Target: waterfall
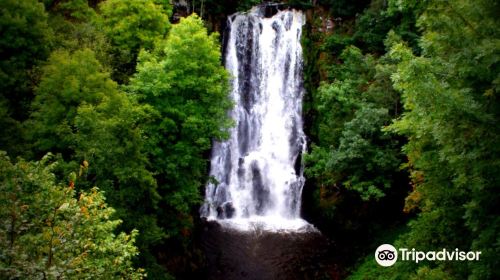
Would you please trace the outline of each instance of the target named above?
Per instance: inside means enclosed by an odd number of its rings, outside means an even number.
[[[303,95],[301,33],[305,19],[302,12],[294,10],[279,11],[271,17],[265,18],[263,8],[256,7],[247,13],[238,13],[229,17],[228,22],[229,29],[225,54],[225,66],[232,76],[232,88],[231,97],[236,105],[229,114],[236,124],[230,131],[230,137],[227,141],[214,143],[212,151],[210,176],[215,179],[207,184],[205,202],[200,211],[202,217],[243,230],[257,227],[269,230],[300,230],[311,226],[300,218],[301,195],[304,182],[301,157],[306,147],[306,138],[303,131],[302,110],[302,99]]]

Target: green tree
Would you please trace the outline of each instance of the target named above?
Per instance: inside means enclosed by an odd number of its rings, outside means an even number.
[[[85,49],[70,53],[66,51],[55,51],[43,69],[41,81],[36,90],[37,94],[33,104],[33,113],[28,125],[36,156],[51,151],[60,154],[64,160],[60,165],[58,173],[65,174],[85,162],[93,163],[82,174],[81,180],[76,184],[77,189],[90,189],[95,184],[108,193],[108,201],[117,211],[117,216],[125,221],[120,228],[127,230],[138,229],[141,233],[138,237],[138,245],[142,253],[141,258],[149,254],[150,247],[159,242],[165,235],[156,218],[159,198],[156,182],[148,168],[149,162],[145,152],[144,130],[143,125],[152,113],[148,106],[139,105],[118,89],[118,85],[113,81],[97,60],[91,50]]]
[[[178,236],[182,230],[189,229],[192,222],[189,214],[192,207],[201,201],[200,188],[206,182],[207,154],[211,146],[211,139],[221,139],[227,136],[227,130],[231,124],[226,112],[232,105],[228,93],[228,75],[220,62],[221,57],[217,34],[208,35],[201,19],[196,14],[181,20],[179,24],[173,26],[167,39],[158,44],[154,52],[142,52],[139,59],[138,71],[131,81],[130,89],[142,103],[151,105],[155,112],[154,117],[147,129],[149,157],[153,166],[163,199],[165,223],[171,236]]]
[[[398,140],[381,131],[382,127],[389,124],[392,118],[398,114],[398,96],[392,88],[390,80],[390,74],[393,68],[388,58],[376,59],[370,55],[363,55],[358,48],[352,46],[345,49],[340,57],[344,63],[333,67],[331,76],[336,77],[334,82],[330,84],[322,84],[317,94],[317,124],[318,141],[312,148],[311,153],[305,158],[308,163],[307,174],[315,178],[318,183],[330,191],[343,187],[358,192],[363,200],[376,199],[383,197],[388,190],[394,183],[394,177],[398,173],[397,168],[401,161],[399,154],[400,144]]]
[[[84,0],[42,0],[45,6],[47,11],[51,12],[52,14],[56,14],[62,16],[66,19],[74,22],[77,21],[88,21],[95,16],[95,11],[88,5],[90,1]]]
[[[498,267],[500,219],[497,210],[500,199],[498,192],[500,168],[499,157],[500,139],[498,89],[500,57],[498,53],[499,36],[498,3],[491,1],[476,1],[462,0],[458,1],[428,1],[417,24],[424,30],[421,40],[422,55],[416,56],[404,44],[396,44],[391,50],[390,56],[399,62],[397,70],[392,76],[395,88],[402,93],[405,112],[389,129],[409,138],[403,149],[409,159],[405,166],[410,170],[414,191],[406,198],[406,210],[419,210],[418,217],[409,223],[410,231],[399,238],[399,244],[424,250],[434,250],[438,248],[456,248],[482,251],[481,261],[464,263],[452,262],[422,264],[409,270],[413,277],[419,279],[451,278],[458,279],[495,279],[500,277]]]
[[[28,73],[38,60],[44,60],[49,53],[52,36],[52,32],[47,23],[47,15],[42,4],[39,3],[35,0],[19,1],[11,0],[7,0],[2,2],[2,8],[0,11],[0,31],[2,36],[0,36],[0,91],[3,97],[11,103],[10,106],[16,109],[25,109],[27,104],[30,100],[30,80]],[[26,117],[26,113],[16,112],[22,116]]]
[[[53,38],[53,34],[47,23],[48,16],[44,9],[43,5],[34,0],[21,1],[11,0],[2,1],[0,12],[0,135],[0,149],[7,150],[12,153],[21,154],[24,147],[22,143],[23,135],[20,123],[29,116],[29,105],[33,97],[32,89],[35,78],[33,74],[33,67],[40,61],[45,60],[49,53]]]
[[[157,185],[152,172],[148,170],[149,162],[145,152],[144,129],[144,121],[150,117],[150,111],[147,106],[140,105],[121,93],[115,96],[105,97],[98,105],[88,104],[83,104],[79,107],[75,120],[75,127],[78,132],[75,137],[77,143],[74,156],[74,160],[93,162],[84,173],[84,179],[78,186],[88,188],[94,184],[99,186],[108,193],[108,201],[117,211],[117,216],[124,220],[122,228],[128,230],[135,228],[139,229],[141,233],[137,239],[137,245],[140,250],[139,263],[145,267],[149,275],[153,266],[158,266],[151,252],[163,239],[166,235],[157,218],[159,210],[157,206],[160,199],[157,189]]]
[[[111,45],[103,29],[99,24],[101,17],[95,10],[97,3],[102,0],[95,1],[79,0],[44,0],[45,7],[50,16],[48,21],[51,28],[54,30],[57,40],[54,40],[55,49],[62,49],[71,52],[87,48],[92,50],[95,54],[97,59],[105,66],[110,66],[112,60],[111,55]]]
[[[498,193],[500,165],[498,159],[500,150],[498,93],[500,56],[498,52],[499,38],[498,21],[499,4],[493,1],[390,1],[391,8],[421,14],[417,23],[423,34],[420,40],[420,52],[416,53],[402,43],[393,44],[388,56],[398,64],[392,76],[394,88],[402,93],[404,112],[387,130],[408,137],[408,143],[402,148],[409,161],[402,166],[409,169],[413,190],[406,199],[405,210],[417,212],[417,217],[408,223],[408,230],[394,241],[397,247],[418,248],[423,251],[441,248],[481,251],[481,260],[476,262],[455,262],[399,263],[389,269],[383,270],[377,269],[372,256],[366,259],[350,279],[365,279],[367,274],[372,279],[495,279],[500,277],[498,266],[500,220],[497,209],[500,199]]]
[[[401,113],[399,95],[393,88],[391,76],[396,69],[396,62],[387,55],[380,57],[375,54],[364,54],[360,48],[351,45],[344,48],[339,55],[329,65],[328,75],[331,82],[323,82],[318,89],[311,94],[311,110],[309,114],[313,118],[310,126],[311,148],[305,156],[305,174],[310,185],[314,187],[314,191],[309,192],[305,188],[304,197],[310,203],[304,203],[305,209],[314,223],[327,235],[341,245],[336,248],[340,265],[348,267],[366,252],[374,238],[404,219],[402,211],[402,201],[407,193],[409,185],[406,172],[398,167],[403,161],[403,156],[400,150],[404,140],[381,130]],[[390,46],[398,36],[392,31],[385,45]]]
[[[153,47],[155,42],[159,40],[164,39],[170,27],[169,18],[171,14],[171,7],[168,0],[110,0],[102,3],[100,7],[102,18],[102,27],[111,42],[112,47],[114,78],[120,82],[127,82],[130,75],[135,71],[136,60],[141,47],[150,51]]]
[[[78,107],[82,104],[99,104],[105,96],[114,96],[118,94],[117,84],[111,80],[108,74],[97,60],[92,50],[84,49],[71,54],[66,51],[55,51],[50,57],[47,65],[43,67],[41,80],[35,91],[36,95],[32,105],[33,110],[32,117],[28,125],[32,142],[41,155],[49,151],[55,152],[62,152],[64,156],[68,156],[76,147],[76,136],[75,119]]]
[[[77,200],[73,185],[74,181],[69,180],[69,185],[57,182],[52,170],[58,162],[50,162],[50,155],[45,156],[40,162],[28,162],[21,160],[13,165],[3,151],[0,155],[0,217],[2,221],[0,228],[0,273],[8,279],[59,279],[63,278],[80,279],[98,278],[113,279],[140,279],[144,276],[142,270],[133,268],[131,260],[138,252],[134,244],[137,231],[133,231],[130,235],[123,233],[115,234],[115,230],[122,221],[111,219],[114,210],[106,205],[103,195],[96,187],[89,191],[80,193]]]

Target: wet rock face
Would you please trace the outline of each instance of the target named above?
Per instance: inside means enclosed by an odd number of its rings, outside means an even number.
[[[234,206],[230,202],[226,202],[221,205],[222,206],[217,207],[217,217],[220,219],[228,219],[233,217],[235,210]]]
[[[254,279],[258,280],[275,279],[291,280],[298,279],[330,279],[325,256],[330,245],[324,237],[318,232],[286,233],[266,232],[257,228],[253,231],[244,232],[223,228],[215,222],[206,222],[203,231],[202,246],[206,256],[207,274],[208,279]]]

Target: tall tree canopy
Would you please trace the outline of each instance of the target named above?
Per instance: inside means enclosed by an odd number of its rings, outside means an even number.
[[[133,268],[131,260],[138,252],[134,244],[137,231],[133,231],[130,235],[123,233],[115,234],[115,230],[122,221],[111,218],[114,210],[106,205],[103,194],[96,188],[79,194],[77,199],[73,184],[74,176],[68,183],[58,182],[52,171],[58,162],[51,162],[51,156],[47,155],[40,162],[28,162],[21,160],[13,165],[4,152],[0,152],[0,218],[4,223],[0,228],[0,275],[9,279],[58,279],[62,278],[83,279],[94,278],[119,279],[140,279],[144,276],[142,270]]]
[[[114,77],[120,82],[126,82],[128,78],[135,70],[135,65],[138,54],[141,48],[149,50],[153,48],[155,42],[164,39],[170,27],[169,18],[171,14],[171,7],[168,0],[111,0],[103,2],[100,6],[102,17],[102,27],[110,40],[113,47],[113,60]]]
[[[190,212],[191,207],[200,202],[200,188],[206,181],[207,160],[206,155],[210,148],[212,139],[223,139],[227,134],[227,128],[232,124],[226,113],[231,106],[228,91],[228,73],[221,65],[220,48],[216,32],[209,35],[200,18],[193,14],[173,26],[166,40],[159,42],[153,52],[144,52],[140,55],[137,74],[132,78],[130,89],[142,103],[151,105],[154,109],[154,119],[147,128],[149,156],[154,167],[165,207],[181,218]],[[184,226],[190,227],[189,220],[177,219],[171,223],[188,223]],[[176,232],[183,227],[175,226]]]
[[[36,96],[33,102],[32,125],[30,132],[35,146],[44,153],[49,150],[63,152],[69,149],[75,150],[76,140],[75,119],[78,107],[82,104],[99,104],[105,96],[113,97],[118,94],[117,84],[111,80],[109,75],[95,57],[91,50],[85,49],[71,53],[64,51],[56,51],[51,55],[47,64],[43,69],[40,83],[35,90]]]
[[[66,173],[73,169],[77,169],[84,161],[92,164],[86,169],[81,180],[75,186],[80,189],[89,189],[96,184],[108,193],[108,201],[117,209],[117,215],[125,221],[122,227],[127,230],[138,229],[141,233],[138,239],[138,245],[143,252],[147,252],[148,248],[163,238],[165,234],[159,225],[156,217],[157,205],[159,198],[156,181],[148,168],[149,164],[146,154],[143,125],[150,116],[151,110],[139,104],[118,89],[117,83],[110,79],[110,75],[99,62],[91,50],[83,49],[72,53],[65,51],[57,51],[52,54],[47,64],[43,69],[40,83],[36,90],[36,96],[33,102],[33,113],[28,125],[31,139],[37,154],[42,154],[48,152],[59,153],[65,161],[61,166],[61,173]]]
[[[405,111],[403,117],[392,125],[391,129],[408,137],[410,142],[403,148],[407,155],[414,185],[414,189],[407,202],[418,206],[422,211],[416,221],[411,224],[411,230],[404,241],[409,245],[435,247],[455,247],[470,250],[482,250],[482,262],[467,263],[467,268],[456,264],[443,264],[438,267],[459,278],[468,274],[471,279],[494,279],[500,276],[498,268],[500,248],[498,241],[500,234],[500,218],[497,210],[500,200],[498,193],[500,166],[498,159],[500,152],[500,111],[498,94],[500,77],[499,33],[498,4],[493,1],[471,1],[464,0],[452,2],[432,2],[427,6],[418,23],[425,31],[421,40],[422,56],[414,56],[409,49],[400,44],[391,49],[391,56],[400,61],[397,71],[393,76],[394,86],[403,93]]]
[[[33,69],[37,62],[45,60],[49,54],[53,38],[53,33],[47,22],[48,16],[43,5],[35,0],[21,1],[7,0],[2,2],[0,12],[0,129],[0,149],[6,150],[14,154],[21,154],[25,147],[19,142],[23,137],[20,121],[25,120],[29,114],[29,105],[33,97],[32,87],[35,79]]]
[[[500,166],[499,158],[500,148],[500,110],[498,97],[499,65],[499,20],[497,15],[500,7],[495,1],[479,1],[462,0],[458,1],[428,1],[424,5],[417,25],[424,31],[420,41],[421,55],[416,55],[404,43],[394,44],[388,55],[398,63],[392,77],[394,88],[401,92],[405,111],[388,129],[408,138],[408,142],[402,149],[409,159],[405,166],[410,171],[413,190],[406,199],[405,210],[417,212],[417,217],[410,222],[407,232],[395,239],[396,246],[419,249],[424,251],[439,248],[458,248],[465,251],[481,251],[480,261],[468,262],[428,262],[416,265],[408,262],[399,264],[388,270],[377,270],[368,259],[351,279],[360,279],[368,273],[374,278],[383,279],[398,277],[416,279],[495,279],[500,277],[498,266],[500,223],[498,212],[500,197],[498,193]],[[410,3],[399,3],[398,9],[414,9]]]

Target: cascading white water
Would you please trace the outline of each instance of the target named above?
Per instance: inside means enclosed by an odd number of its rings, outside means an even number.
[[[206,187],[206,198],[200,214],[210,220],[217,220],[220,224],[242,229],[262,228],[268,230],[299,230],[310,228],[309,224],[300,218],[300,204],[304,178],[302,173],[301,156],[307,146],[302,127],[302,99],[304,92],[302,81],[302,51],[300,42],[302,26],[305,20],[302,12],[294,10],[280,11],[270,18],[265,18],[262,9],[257,7],[248,13],[232,15],[227,22],[230,29],[225,55],[225,66],[233,76],[231,97],[236,105],[229,115],[237,122],[228,141],[215,143],[212,152],[210,175],[218,181],[209,183]]]

